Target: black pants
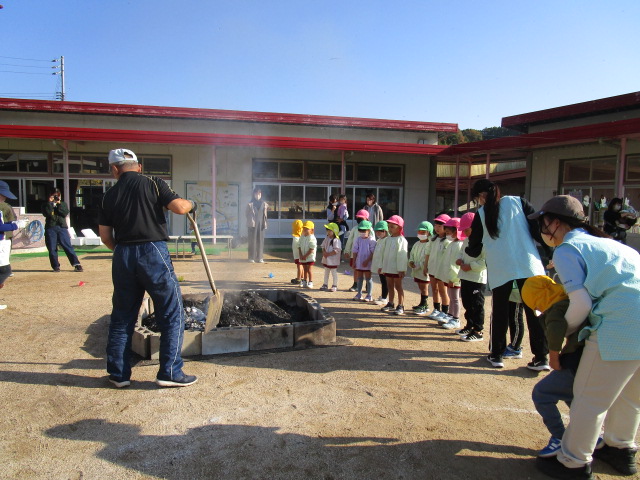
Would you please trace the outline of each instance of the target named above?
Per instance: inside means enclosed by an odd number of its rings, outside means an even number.
[[[461,279],[461,296],[462,304],[465,310],[466,327],[472,328],[475,332],[482,332],[484,327],[484,311],[485,295],[484,297],[485,284],[478,283]]]
[[[382,291],[382,295],[380,295],[384,298],[388,298],[388,288],[385,275],[381,274],[379,274],[379,278],[381,283]]]
[[[509,324],[509,298],[512,289],[513,281],[510,281],[502,285],[491,290],[493,298],[492,305],[491,330],[490,350],[492,356],[501,358],[506,348],[506,336]],[[528,328],[531,352],[534,354],[535,361],[546,360],[548,355],[548,346],[542,325],[539,320],[528,306],[524,305],[525,314]],[[519,290],[521,290],[526,278],[516,279]]]

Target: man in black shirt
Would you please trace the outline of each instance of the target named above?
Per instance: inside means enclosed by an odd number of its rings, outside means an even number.
[[[130,385],[131,368],[129,363],[130,349],[134,327],[145,291],[149,293],[154,305],[156,319],[160,328],[160,366],[156,381],[159,386],[168,387],[188,386],[196,382],[197,378],[182,371],[183,363],[181,352],[185,325],[181,291],[175,274],[166,243],[168,236],[163,207],[181,216],[196,209],[194,202],[181,198],[160,178],[143,175],[135,153],[126,149],[116,149],[109,152],[109,162],[111,173],[118,181],[103,197],[99,217],[99,234],[104,244],[113,251],[112,278],[114,287],[113,302],[107,349],[107,369],[111,383],[120,388]]]

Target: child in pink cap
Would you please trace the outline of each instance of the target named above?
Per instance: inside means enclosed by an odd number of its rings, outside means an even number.
[[[437,321],[440,317],[444,317],[448,314],[449,302],[446,285],[437,279],[436,274],[442,259],[442,252],[446,246],[447,242],[444,230],[444,224],[452,218],[446,214],[440,214],[434,219],[433,223],[435,235],[431,240],[433,242],[427,264],[427,270],[429,274],[434,306],[432,313],[426,317]]]
[[[389,302],[382,309],[382,311],[402,315],[404,314],[404,292],[402,282],[408,266],[408,243],[403,233],[404,220],[399,215],[394,215],[387,220],[389,232],[389,236],[386,240],[382,250],[378,272],[384,274],[387,281]],[[398,304],[396,308],[394,305],[394,300],[396,290],[398,295]]]
[[[444,223],[443,228],[448,242],[442,252],[442,260],[437,276],[447,286],[447,293],[450,301],[447,315],[438,319],[438,321],[444,329],[450,330],[459,329],[460,327],[459,317],[460,313],[460,281],[458,275],[460,268],[456,263],[462,247],[462,238],[465,236],[459,231],[460,219],[454,217]]]
[[[353,261],[352,254],[353,246],[355,239],[358,235],[357,228],[350,231],[348,237],[344,246],[344,254],[345,258],[349,259],[349,265],[353,270],[353,284],[348,290],[352,292],[357,292],[357,273],[354,266]],[[358,225],[363,221],[369,219],[369,214],[367,210],[361,209],[356,214],[355,218]],[[374,237],[374,233],[372,229],[370,237]]]
[[[477,257],[471,257],[464,251],[469,242],[468,238],[472,231],[472,225],[475,215],[472,211],[461,216],[459,228],[465,236],[459,256],[455,263],[461,268],[458,274],[461,282],[461,299],[465,312],[466,326],[456,332],[460,335],[460,340],[468,342],[483,341],[485,292],[487,273],[484,251]]]

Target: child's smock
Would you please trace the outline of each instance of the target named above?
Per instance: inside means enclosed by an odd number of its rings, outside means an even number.
[[[396,274],[406,272],[408,264],[408,243],[405,237],[400,235],[396,237],[387,236],[382,253],[381,263],[382,273],[385,274]]]
[[[428,264],[428,273],[438,279],[443,280],[438,277],[440,268],[442,261],[443,252],[450,241],[445,237],[439,237],[434,240],[432,240],[433,244],[431,248],[430,256]]]
[[[330,266],[337,267],[340,263],[341,243],[339,238],[333,238],[325,237],[321,245],[322,250],[326,253],[338,252],[337,254],[322,258],[322,264],[326,266]]]
[[[465,251],[470,239],[466,238],[462,243],[462,248],[458,258],[465,264],[470,265],[471,269],[470,271],[463,271],[461,268],[458,274],[458,279],[468,281],[480,284],[486,284],[487,280],[487,273],[484,248],[478,257],[472,257],[466,254]]]
[[[423,275],[423,269],[427,254],[430,255],[432,245],[431,241],[422,242],[418,241],[412,246],[408,261],[414,262],[415,266],[411,271],[412,277],[420,280],[427,281],[429,280],[429,275]]]
[[[388,237],[385,237],[377,240],[376,245],[372,259],[371,271],[377,274],[378,269],[382,268],[382,264],[381,260],[385,242]]]
[[[317,245],[317,241],[316,237],[312,234],[306,236],[301,236],[299,242],[299,247],[303,256],[310,248],[312,251],[305,259],[300,256],[299,263],[304,263],[315,262],[316,256]]]
[[[355,270],[364,270],[371,271],[372,259],[376,246],[376,241],[371,236],[364,238],[358,236],[353,243],[352,254],[357,254],[355,265]]]
[[[299,260],[299,245],[300,237],[296,237],[294,236],[292,241],[292,245],[293,259],[295,260]]]
[[[439,263],[436,277],[446,283],[453,283],[454,288],[460,286],[460,280],[458,274],[460,267],[455,262],[459,257],[463,242],[461,241],[447,241],[441,255],[441,260]]]

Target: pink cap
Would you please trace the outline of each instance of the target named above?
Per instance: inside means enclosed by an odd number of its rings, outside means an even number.
[[[468,212],[463,215],[460,219],[460,224],[459,228],[460,230],[464,230],[470,228],[473,222],[475,216],[475,212]]]
[[[355,216],[358,217],[363,218],[367,220],[369,219],[369,213],[367,210],[363,209],[362,209],[358,211]]]
[[[451,217],[449,215],[445,214],[441,214],[435,218],[434,221],[443,224],[450,220]]]
[[[467,237],[460,231],[460,218],[455,217],[451,217],[443,226],[446,227],[451,227],[456,229],[456,238],[460,239],[461,240]]]
[[[394,215],[387,219],[387,223],[390,223],[395,224],[401,227],[401,231],[400,234],[404,236],[404,229],[403,231],[404,222],[403,218],[397,215]]]

